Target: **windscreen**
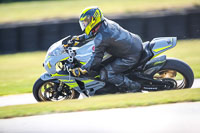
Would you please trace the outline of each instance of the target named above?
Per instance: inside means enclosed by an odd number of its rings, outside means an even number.
[[[61,42],[62,41],[59,41],[55,43],[48,49],[47,54],[47,56],[57,56],[62,54],[65,53],[64,47],[63,46]]]

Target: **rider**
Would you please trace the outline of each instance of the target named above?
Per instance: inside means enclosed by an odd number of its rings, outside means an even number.
[[[143,52],[142,42],[141,38],[137,35],[130,32],[124,29],[116,23],[110,20],[106,19],[103,15],[101,10],[97,7],[88,7],[82,11],[80,16],[79,23],[81,28],[85,33],[81,35],[77,36],[73,36],[72,39],[77,42],[83,42],[89,39],[94,38],[95,48],[91,58],[83,67],[79,68],[73,69],[72,73],[76,76],[79,76],[80,73],[84,74],[87,71],[95,70],[99,66],[101,62],[105,52],[110,54],[115,57],[115,61],[111,62],[100,71],[101,80],[106,81],[120,88],[124,88],[131,92],[135,92],[140,91],[141,85],[137,82],[131,80],[122,73],[131,68],[135,66],[138,62],[141,56],[142,50]],[[78,70],[78,75],[77,73]]]

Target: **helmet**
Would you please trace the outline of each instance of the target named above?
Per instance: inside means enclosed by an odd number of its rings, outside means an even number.
[[[83,32],[84,30],[86,34],[89,35],[92,30],[97,26],[98,26],[98,24],[104,20],[103,14],[102,14],[101,10],[97,7],[89,7],[85,9],[84,9],[81,14],[80,16],[79,23],[82,30]]]

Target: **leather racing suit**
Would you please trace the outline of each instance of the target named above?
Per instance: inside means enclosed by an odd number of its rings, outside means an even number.
[[[116,86],[130,89],[141,88],[140,84],[129,79],[121,73],[133,67],[137,64],[140,58],[141,54],[143,50],[142,42],[141,38],[137,35],[130,32],[124,29],[116,23],[110,20],[106,19],[105,19],[98,30],[98,31],[94,38],[95,47],[95,51],[94,51],[92,56],[88,62],[82,68],[87,70],[88,71],[94,69],[100,65],[102,61],[105,52],[109,53],[110,54],[115,57],[115,60],[103,68],[100,72],[101,79],[107,81]],[[80,40],[83,40],[89,38],[91,38],[85,35],[81,37],[82,39]]]

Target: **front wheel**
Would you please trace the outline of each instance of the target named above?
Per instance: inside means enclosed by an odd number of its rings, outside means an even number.
[[[36,100],[40,102],[43,101],[58,101],[68,99],[76,99],[78,98],[80,94],[75,90],[74,89],[70,89],[68,86],[63,83],[62,83],[57,80],[51,80],[43,81],[40,77],[35,83],[33,87],[33,94]]]
[[[172,89],[177,89],[190,88],[192,87],[194,80],[194,75],[192,70],[189,65],[188,65],[182,61],[181,61],[177,59],[167,59],[166,63],[163,67],[162,69],[155,73],[153,77],[154,79],[163,80],[168,80],[170,82],[171,79],[171,82],[175,82],[176,86]]]

